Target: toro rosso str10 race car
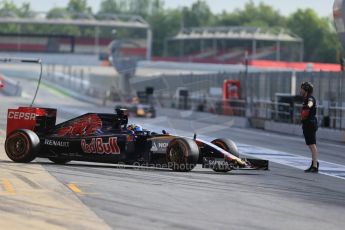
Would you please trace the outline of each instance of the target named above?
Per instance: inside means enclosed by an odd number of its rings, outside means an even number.
[[[133,125],[128,125],[128,118],[125,110],[119,109],[113,114],[89,113],[83,115],[56,125],[56,109],[27,107],[20,107],[16,109],[9,109],[7,120],[7,134],[5,144],[5,149],[9,158],[16,162],[27,163],[38,157],[47,158],[58,164],[64,164],[72,160],[134,165],[139,165],[169,168],[175,171],[191,171],[198,163],[217,172],[225,172],[235,169],[268,169],[268,161],[256,159],[241,159],[235,144],[230,139],[219,139],[209,142],[196,138],[195,134],[193,138],[189,138],[168,134],[163,130],[161,134],[141,129],[133,129]]]

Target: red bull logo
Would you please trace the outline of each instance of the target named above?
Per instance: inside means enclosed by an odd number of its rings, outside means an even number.
[[[108,143],[103,143],[103,139],[101,138],[92,138],[90,144],[87,144],[85,139],[82,139],[81,144],[82,149],[84,153],[104,154],[120,154],[120,149],[117,143],[117,138],[115,137],[110,137],[108,141]]]

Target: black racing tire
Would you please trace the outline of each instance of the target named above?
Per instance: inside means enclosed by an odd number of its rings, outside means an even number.
[[[57,158],[49,158],[49,160],[56,164],[63,165],[71,161],[72,160],[70,160],[66,158],[59,157]]]
[[[5,143],[5,150],[8,157],[15,162],[22,163],[26,163],[30,162],[35,159],[40,147],[40,142],[39,138],[36,133],[30,130],[25,129],[21,129],[13,132],[7,136]]]
[[[149,118],[155,118],[156,116],[155,112],[149,112],[149,115],[146,116]]]
[[[211,143],[223,149],[228,152],[237,157],[239,157],[239,152],[236,144],[231,140],[227,138],[220,138],[212,141]],[[211,169],[216,172],[223,172],[223,173],[231,171],[231,167],[227,165],[217,165],[217,164]]]
[[[151,118],[156,118],[156,112],[154,112],[156,111],[152,112],[152,114]]]
[[[225,138],[220,138],[212,141],[211,143],[219,147],[228,152],[237,157],[240,157],[239,151],[236,144],[231,139]]]
[[[170,168],[174,171],[185,172],[191,171],[196,165],[198,161],[199,155],[199,149],[197,145],[194,140],[185,138],[175,138],[169,142],[167,149],[167,160],[169,167]]]

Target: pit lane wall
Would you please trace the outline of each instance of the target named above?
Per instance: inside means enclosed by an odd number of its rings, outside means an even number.
[[[217,115],[203,112],[191,111],[184,111],[173,109],[169,109],[163,108],[159,110],[159,115],[173,118],[184,119],[190,120],[191,122],[195,121],[202,122],[215,128],[218,126],[222,128],[232,127],[241,128],[257,128],[272,132],[297,136],[303,136],[301,125],[292,124],[270,121],[265,121],[263,120],[259,122],[258,121],[254,122],[252,120],[245,117],[229,116]],[[345,131],[327,128],[322,128],[320,127],[317,132],[317,138],[320,139],[332,141],[343,142],[345,143]]]
[[[265,121],[264,124],[264,130],[280,133],[288,134],[298,136],[303,136],[301,125],[289,124],[271,121]],[[327,140],[341,142],[345,142],[345,131],[326,128],[319,128],[317,132],[317,138]]]
[[[216,125],[223,126],[224,128],[228,127],[245,128],[250,128],[250,124],[247,118],[243,117],[231,116],[227,116],[207,113],[205,112],[199,112],[191,110],[181,110],[165,108],[156,108],[158,112],[158,115],[163,116],[169,117],[170,118],[190,120],[191,122],[195,121],[202,122],[209,125]]]
[[[2,93],[9,96],[21,96],[22,92],[22,88],[19,81],[17,81],[10,79],[9,78],[4,76],[5,75],[0,75],[0,79],[2,82],[4,86],[4,87],[0,89],[1,90],[0,93]]]

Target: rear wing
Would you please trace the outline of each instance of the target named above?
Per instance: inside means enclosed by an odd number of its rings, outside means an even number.
[[[20,107],[17,109],[8,109],[7,122],[7,136],[14,131],[20,129],[28,129],[36,132],[40,132],[55,126],[57,110],[56,109],[46,108],[24,107]]]

